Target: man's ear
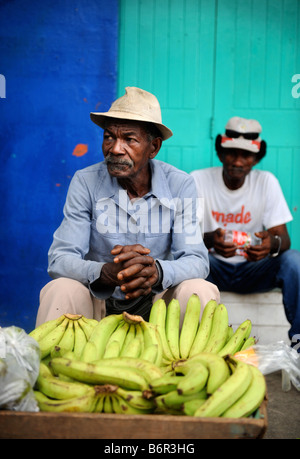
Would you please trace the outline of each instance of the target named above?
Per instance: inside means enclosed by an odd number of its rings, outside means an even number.
[[[160,137],[155,137],[151,142],[152,146],[152,150],[149,156],[150,159],[152,159],[157,155],[161,148],[162,144],[162,138]]]

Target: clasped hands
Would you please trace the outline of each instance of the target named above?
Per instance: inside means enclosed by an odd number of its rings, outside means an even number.
[[[110,251],[114,258],[113,262],[106,263],[102,268],[101,279],[106,285],[119,286],[124,293],[126,299],[134,299],[146,295],[150,293],[153,285],[158,281],[158,272],[155,263],[155,261],[149,254],[151,250],[139,244],[125,246],[117,245]]]

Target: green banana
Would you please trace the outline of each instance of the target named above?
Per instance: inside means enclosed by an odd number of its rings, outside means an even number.
[[[112,314],[105,317],[98,322],[95,326],[87,344],[92,343],[95,347],[95,353],[92,349],[85,353],[85,359],[90,359],[94,360],[102,358],[104,354],[105,348],[108,341],[110,337],[114,331],[120,323],[122,319],[122,314]],[[91,350],[91,356],[88,355]],[[93,357],[96,352],[96,358]],[[87,347],[92,347],[91,345]]]
[[[226,360],[230,365],[234,367],[233,373],[230,376],[206,401],[201,407],[196,410],[194,416],[199,417],[216,417],[220,416],[244,394],[250,385],[252,378],[252,373],[249,365],[230,356],[226,356]]]
[[[126,400],[123,398],[119,396],[114,394],[114,403],[113,408],[115,413],[131,415],[132,414],[148,414],[153,412],[153,408],[149,409],[141,409],[136,407],[132,405]]]
[[[105,394],[100,394],[97,398],[97,403],[96,401],[95,407],[93,411],[97,413],[102,413],[104,409],[104,404]]]
[[[81,326],[80,325],[79,321],[75,321],[74,324],[74,346],[73,351],[76,358],[80,359],[84,348],[85,348],[87,342],[87,338],[85,333]]]
[[[64,334],[69,321],[70,320],[66,317],[65,317],[62,322],[58,325],[50,332],[43,338],[39,341],[39,345],[41,353],[41,360],[45,358],[46,356],[50,354],[51,350],[58,344]]]
[[[141,348],[140,353],[141,355],[144,349],[144,338],[143,331],[140,324],[136,324],[135,327],[136,338],[140,338]]]
[[[95,343],[90,341],[87,341],[83,348],[80,356],[80,360],[88,363],[94,361],[98,359],[98,353],[97,348]]]
[[[78,381],[91,384],[111,384],[118,385],[125,388],[131,389],[144,390],[148,389],[148,384],[141,372],[137,374],[137,371],[130,368],[111,366],[111,359],[103,359],[104,364],[97,364],[73,360],[62,358],[54,358],[50,363],[54,372],[60,374],[60,373],[70,377]]]
[[[126,336],[122,347],[120,350],[120,355],[124,355],[123,354],[128,345],[132,342],[135,337],[136,331],[136,325],[132,323],[127,325],[129,325],[128,331]]]
[[[140,325],[143,331],[144,341],[144,348],[143,355],[145,355],[145,352],[147,348],[153,346],[153,345],[157,346],[157,354],[156,358],[154,362],[157,366],[160,366],[162,361],[163,352],[162,345],[159,333],[157,329],[157,326],[145,321],[142,321]]]
[[[143,392],[135,390],[129,391],[131,390],[126,390],[120,387],[118,387],[115,393],[128,403],[135,408],[143,410],[152,410],[155,408],[155,404],[153,399],[148,399],[143,396]]]
[[[207,367],[201,363],[197,361],[197,365],[184,365],[178,366],[174,368],[175,372],[183,373],[184,375],[177,385],[177,392],[180,394],[185,394],[187,395],[194,394],[200,391],[205,387],[209,374]]]
[[[257,341],[255,337],[253,336],[251,336],[247,338],[243,344],[240,350],[241,351],[248,349],[254,345],[255,345]]]
[[[199,296],[196,294],[192,294],[188,300],[181,330],[180,335],[179,341],[180,355],[181,358],[186,358],[188,357],[198,329],[201,309],[201,304]]]
[[[156,344],[151,344],[145,348],[140,356],[141,359],[152,363],[155,363],[157,359],[158,353],[158,345]]]
[[[163,374],[161,368],[154,364],[148,361],[144,360],[140,358],[126,357],[120,357],[118,358],[113,358],[109,359],[109,364],[113,369],[113,367],[122,368],[129,368],[138,372],[138,373],[142,373],[143,376],[149,383],[162,376]],[[104,358],[93,362],[94,364],[102,366],[107,364]]]
[[[69,320],[69,322],[65,332],[63,336],[59,342],[58,345],[60,349],[60,354],[61,356],[67,352],[69,351],[73,351],[75,339],[74,324],[75,321],[77,324],[77,321]]]
[[[122,325],[115,330],[111,335],[107,342],[106,347],[110,344],[111,341],[117,341],[119,342],[120,350],[122,350],[123,345],[125,341],[127,334],[129,330],[130,324],[124,321],[123,321]]]
[[[104,352],[103,359],[108,359],[116,357],[119,357],[120,353],[120,342],[118,341],[110,341],[107,345]]]
[[[82,316],[78,321],[78,323],[83,331],[84,331],[86,338],[87,342],[88,341],[91,335],[96,324],[99,322],[93,319],[87,319]],[[95,321],[96,323],[94,323]]]
[[[178,394],[177,390],[171,391],[166,394],[160,395],[154,398],[154,401],[157,407],[160,408],[164,407],[176,410],[180,409],[183,403],[189,400],[200,399],[206,399],[207,396],[205,388],[195,394]]]
[[[180,357],[179,343],[180,329],[180,305],[177,299],[173,298],[169,303],[167,307],[166,320],[166,335],[168,344],[173,356],[173,360],[181,358]]]
[[[92,391],[81,396],[72,398],[65,400],[55,400],[48,397],[41,392],[35,390],[33,392],[36,399],[39,407],[41,411],[56,412],[93,412],[96,405],[97,399],[93,391]]]
[[[193,400],[188,400],[182,403],[181,409],[185,415],[190,416],[194,416],[195,413],[198,408],[204,404],[205,400],[206,399],[191,399]]]
[[[199,353],[203,351],[207,343],[211,330],[213,317],[215,310],[218,305],[215,300],[210,300],[204,308],[203,312],[197,332],[196,336],[193,343],[190,351],[189,356],[192,356]]]
[[[241,347],[250,334],[251,333],[252,325],[251,321],[248,319],[241,323],[233,334],[232,336],[222,349],[218,352],[219,355],[223,357],[226,355],[230,354],[232,355],[236,353]]]
[[[153,304],[151,309],[149,318],[149,322],[157,326],[157,329],[160,335],[163,353],[163,358],[172,361],[173,359],[173,355],[171,351],[167,340],[166,333],[166,319],[167,309],[165,301],[162,299],[157,299]]]
[[[67,399],[76,397],[81,396],[87,393],[92,388],[88,385],[77,382],[71,382],[63,381],[53,375],[48,367],[40,361],[40,368],[38,377],[36,383],[36,388],[45,395],[51,398],[56,399]]]
[[[228,312],[224,304],[221,303],[217,306],[213,315],[211,328],[211,332],[206,345],[202,352],[218,353],[223,347],[226,341],[228,330]]]
[[[99,321],[95,319],[91,318],[87,318],[86,316],[83,316],[81,317],[84,322],[94,327],[94,326],[98,325]]]
[[[149,385],[154,394],[159,395],[165,394],[171,391],[177,390],[177,386],[179,382],[182,378],[182,376],[178,374],[168,373],[161,377],[151,381]]]
[[[258,368],[252,365],[248,365],[252,373],[252,380],[248,388],[240,398],[234,403],[224,412],[223,411],[222,417],[234,418],[247,417],[254,413],[260,406],[263,401],[266,394],[266,382],[264,376]]]
[[[234,332],[232,325],[228,325],[228,331],[226,339],[226,343],[224,344],[228,344],[227,343],[231,338],[233,336]]]
[[[187,365],[197,365],[197,362],[201,362],[202,364],[206,366],[209,372],[206,388],[209,395],[213,393],[227,380],[230,375],[230,371],[228,366],[225,360],[217,354],[209,353],[205,353],[203,352],[189,358],[186,362]],[[177,361],[177,366],[181,365],[181,361]]]
[[[39,342],[40,341],[51,332],[59,325],[62,323],[65,318],[64,314],[62,315],[56,319],[50,320],[46,322],[43,323],[30,332],[29,335],[37,341]]]
[[[107,394],[104,396],[103,411],[105,413],[114,413],[113,404],[113,395],[109,394]]]
[[[141,354],[141,348],[142,346],[140,337],[134,337],[132,341],[128,342],[127,346],[124,348],[121,354],[122,357],[130,357],[139,358]]]

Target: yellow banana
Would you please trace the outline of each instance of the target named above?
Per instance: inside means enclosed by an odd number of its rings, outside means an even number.
[[[56,319],[50,320],[46,322],[43,323],[30,332],[29,335],[37,341],[39,342],[40,341],[51,332],[59,325],[62,323],[65,318],[64,314],[62,315]]]
[[[222,417],[234,418],[247,417],[254,413],[260,406],[263,401],[266,394],[266,382],[264,376],[258,368],[252,365],[248,365],[252,373],[252,380],[248,388],[241,397],[226,410],[222,415]]]
[[[205,388],[195,394],[178,394],[177,390],[171,391],[166,394],[160,395],[154,398],[155,403],[158,408],[163,406],[171,409],[178,410],[180,409],[183,403],[189,400],[200,399],[206,399],[207,396]]]
[[[51,371],[46,365],[41,362],[39,374],[36,383],[36,388],[45,395],[51,398],[56,399],[67,399],[84,395],[92,388],[88,385],[77,382],[71,382],[63,381],[56,377],[52,375]]]
[[[160,335],[163,353],[163,358],[172,361],[173,359],[173,355],[171,351],[167,340],[166,333],[166,319],[167,309],[165,301],[163,299],[159,299],[154,302],[151,309],[149,318],[149,322],[157,326],[157,329]]]
[[[205,365],[197,361],[197,365],[183,365],[179,367],[178,366],[174,368],[176,373],[178,372],[183,373],[184,376],[182,378],[178,383],[177,388],[177,392],[180,394],[185,394],[187,395],[194,394],[200,391],[205,387],[209,374],[208,370]]]
[[[195,365],[199,362],[206,366],[209,372],[206,388],[208,395],[212,394],[217,389],[227,380],[230,375],[230,371],[228,366],[225,360],[217,354],[209,353],[205,353],[203,352],[189,358],[186,362],[186,364],[191,366]],[[180,367],[181,363],[179,360],[176,364]]]
[[[142,322],[141,323],[141,327],[143,331],[144,339],[144,347],[143,356],[145,355],[145,351],[146,351],[148,347],[150,347],[154,345],[157,346],[157,354],[156,359],[154,363],[156,363],[156,365],[160,366],[162,359],[163,352],[162,347],[162,345],[159,333],[156,326],[151,323],[144,321]]]
[[[142,374],[130,368],[112,366],[110,361],[114,359],[103,359],[104,364],[97,364],[61,358],[56,358],[51,361],[51,367],[55,373],[63,374],[81,382],[92,384],[111,384],[118,385],[125,388],[131,389],[144,390],[148,389],[148,383]]]
[[[212,325],[213,317],[215,310],[218,305],[215,300],[210,300],[205,306],[203,312],[197,332],[196,336],[193,343],[190,351],[189,356],[192,356],[199,353],[203,351],[207,343],[208,339],[210,335]]]
[[[105,317],[99,321],[97,325],[95,325],[94,329],[89,339],[88,343],[90,342],[94,344],[96,348],[97,357],[96,358],[100,359],[104,354],[105,348],[109,338],[114,331],[122,320],[122,314],[114,314]]]
[[[181,375],[177,374],[169,373],[171,374],[166,374],[161,377],[151,381],[149,385],[154,394],[159,395],[165,394],[172,391],[177,390],[177,386],[182,377]]]
[[[142,346],[140,337],[134,337],[133,340],[127,343],[126,347],[125,347],[120,355],[123,357],[128,357],[139,358],[141,354],[141,348]]]
[[[168,344],[173,356],[173,359],[179,359],[180,357],[179,345],[180,323],[180,305],[177,299],[173,298],[169,303],[167,307],[166,320],[166,335]]]
[[[236,353],[241,347],[250,334],[251,333],[252,325],[251,321],[248,319],[241,323],[233,334],[232,336],[222,349],[218,352],[219,355],[223,357],[226,355],[230,354],[232,355]]]
[[[58,345],[59,342],[64,334],[69,321],[69,319],[65,317],[62,322],[58,325],[49,333],[43,338],[39,341],[39,345],[41,353],[41,360],[45,358],[51,351],[54,346]]]
[[[199,296],[196,294],[192,294],[188,300],[181,330],[180,335],[179,341],[180,355],[181,358],[186,358],[188,357],[198,329],[201,309],[201,304]]]
[[[39,407],[41,411],[56,412],[93,412],[97,401],[97,397],[95,395],[93,390],[79,397],[76,397],[64,400],[58,400],[52,399],[48,397],[41,392],[35,390],[34,395],[37,401]]]
[[[209,335],[208,341],[203,351],[206,352],[217,353],[223,348],[226,341],[228,330],[228,312],[224,304],[219,304],[216,308],[213,316],[210,337]]]
[[[120,353],[120,345],[119,341],[110,341],[107,345],[105,350],[104,352],[103,359],[108,359],[116,357],[119,357]]]
[[[135,390],[126,390],[120,387],[118,387],[115,393],[119,396],[124,400],[128,402],[132,407],[142,410],[152,410],[155,408],[155,404],[153,400],[154,399],[148,399],[143,396],[143,392]]]
[[[196,410],[194,416],[199,417],[216,417],[220,416],[244,394],[250,385],[252,378],[252,373],[249,365],[230,356],[226,356],[226,361],[235,367],[234,368],[233,372],[230,376],[206,401],[201,407]]]

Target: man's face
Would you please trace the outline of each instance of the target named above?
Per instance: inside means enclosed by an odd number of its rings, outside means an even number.
[[[219,157],[223,165],[223,176],[226,184],[230,189],[230,185],[234,186],[239,184],[240,186],[243,184],[246,177],[250,172],[253,167],[257,164],[257,157],[254,153],[248,152],[244,150],[234,149],[228,149],[228,152],[220,154]]]
[[[137,122],[124,120],[112,120],[107,122],[104,132],[102,148],[106,164],[110,175],[120,178],[132,178],[147,167],[149,159],[154,157],[157,153],[154,142],[149,140],[148,136],[142,125]]]

